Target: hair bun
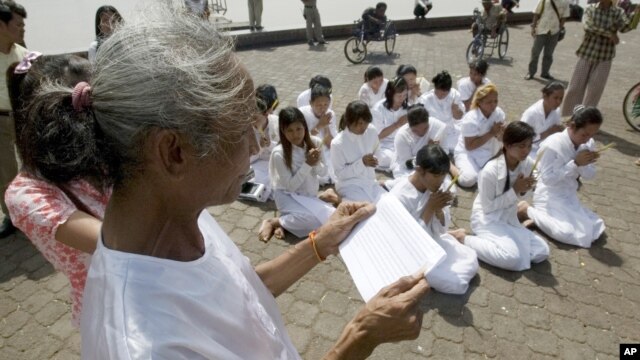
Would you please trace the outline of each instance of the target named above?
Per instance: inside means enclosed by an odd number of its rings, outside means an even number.
[[[574,107],[573,112],[572,114],[575,115],[580,112],[584,109],[585,109],[585,106],[581,104],[579,104]]]

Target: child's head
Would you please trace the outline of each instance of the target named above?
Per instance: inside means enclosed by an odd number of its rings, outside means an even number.
[[[106,38],[111,35],[113,31],[115,26],[119,23],[123,21],[122,17],[115,7],[106,5],[98,8],[96,12],[95,21],[95,34],[97,38]]]
[[[508,124],[503,133],[503,150],[508,157],[515,159],[519,162],[525,160],[531,151],[533,139],[536,135],[535,130],[527,123],[520,121],[516,121]]]
[[[346,108],[345,112],[341,118],[339,127],[340,131],[348,128],[350,132],[359,135],[363,134],[372,120],[372,115],[366,103],[360,100],[356,100],[349,103]]]
[[[364,80],[374,92],[378,92],[384,80],[384,76],[382,70],[377,66],[370,66],[365,72],[364,76]]]
[[[285,107],[279,113],[279,133],[282,146],[287,167],[290,169],[292,168],[292,150],[294,145],[300,147],[306,147],[307,150],[315,147],[315,146],[311,139],[305,118],[301,111],[295,107]]]
[[[432,78],[432,82],[434,86],[434,93],[438,99],[444,99],[449,93],[451,89],[452,85],[452,79],[449,73],[445,69],[439,73],[434,77]]]
[[[87,59],[73,55],[43,55],[30,60],[31,67],[25,72],[15,73],[18,63],[11,65],[7,71],[7,83],[9,96],[14,113],[16,136],[16,145],[23,163],[24,170],[31,174],[59,184],[78,179],[92,179],[100,181],[105,167],[98,146],[94,117],[88,112],[78,112],[73,110],[70,93],[61,101],[51,105],[45,105],[46,101],[34,101],[43,85],[54,84],[73,88],[78,82],[90,80],[91,66]]]
[[[487,73],[489,66],[485,60],[479,59],[474,61],[469,64],[469,76],[472,82],[477,86],[481,85]]]
[[[324,115],[329,109],[331,102],[331,89],[325,87],[321,85],[313,85],[315,86],[311,89],[310,104],[314,114],[318,118]]]
[[[565,88],[563,84],[557,81],[551,81],[544,86],[541,91],[543,95],[543,103],[546,108],[553,110],[557,109],[562,103],[564,95]]]
[[[317,75],[312,78],[311,79],[309,83],[309,88],[312,89],[315,85],[320,85],[328,89],[329,89],[329,94],[331,94],[332,88],[332,84],[329,78],[325,76],[321,75]]]
[[[569,124],[569,134],[572,141],[576,146],[586,143],[599,131],[600,127],[603,122],[603,118],[601,113],[597,108],[592,106],[586,107],[579,105],[574,110],[574,111]]]
[[[450,159],[444,150],[438,144],[431,144],[425,146],[418,151],[415,161],[415,173],[412,175],[414,180],[417,180],[422,187],[432,192],[438,191],[450,169]]]
[[[267,116],[273,113],[279,104],[278,96],[275,87],[269,84],[264,84],[257,87],[255,95],[256,97],[258,111],[265,116]]]
[[[402,76],[398,76],[388,83],[385,92],[385,99],[384,106],[389,109],[393,109],[396,110],[401,107],[406,108],[407,104],[407,98],[408,88],[406,80]]]
[[[485,85],[478,88],[475,93],[472,100],[471,109],[479,108],[485,117],[489,116],[494,112],[497,107],[498,103],[498,93],[497,88],[494,84],[490,83]]]
[[[395,74],[404,78],[407,84],[409,90],[414,90],[417,86],[416,80],[417,76],[417,72],[416,68],[412,65],[408,64],[404,64],[399,66]]]
[[[415,105],[409,108],[407,116],[409,126],[411,130],[416,136],[421,137],[427,133],[429,129],[429,122],[428,124],[429,116],[428,111],[421,105]]]

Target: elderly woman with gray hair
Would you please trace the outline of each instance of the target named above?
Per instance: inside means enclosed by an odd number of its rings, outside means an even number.
[[[45,86],[35,97],[32,104],[49,108],[52,116],[89,116],[95,123],[95,141],[106,163],[105,176],[113,189],[87,279],[81,323],[82,357],[86,359],[192,358],[241,359],[299,359],[288,335],[274,299],[325,258],[338,252],[338,246],[355,224],[375,211],[373,204],[343,202],[327,223],[281,255],[254,268],[205,209],[209,206],[231,202],[237,197],[249,165],[249,156],[258,150],[251,127],[252,114],[256,111],[251,78],[233,52],[231,41],[218,33],[212,25],[193,16],[177,15],[175,9],[156,9],[126,24],[105,41],[97,55],[91,84],[81,82],[72,89],[59,85]],[[348,324],[325,358],[340,359],[365,358],[381,343],[418,337],[423,317],[417,302],[429,289],[422,275],[403,278],[383,290],[365,305]]]

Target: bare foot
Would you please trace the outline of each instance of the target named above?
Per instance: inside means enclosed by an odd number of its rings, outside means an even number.
[[[318,195],[318,198],[323,201],[331,204],[337,207],[340,203],[342,199],[341,198],[333,188],[329,188]]]
[[[276,228],[274,232],[274,235],[277,239],[282,240],[285,238],[285,232],[283,227],[280,226]]]
[[[278,229],[282,230],[281,226],[280,226],[278,218],[272,218],[263,221],[259,230],[258,237],[260,241],[267,243]]]
[[[525,201],[520,201],[517,206],[517,215],[518,219],[521,223],[529,219],[528,215],[527,214],[527,210],[530,205]]]
[[[525,228],[529,229],[533,229],[536,226],[533,220],[532,219],[528,219],[524,221],[523,220],[522,224]]]
[[[448,231],[449,234],[453,236],[456,240],[462,244],[464,244],[464,240],[466,235],[466,230],[462,228],[458,228],[460,229],[452,230]]]

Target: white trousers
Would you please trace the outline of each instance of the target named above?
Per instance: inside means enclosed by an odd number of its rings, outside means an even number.
[[[478,174],[481,169],[481,167],[469,156],[467,152],[463,151],[464,152],[459,152],[454,155],[455,165],[459,170],[460,174],[458,180],[458,184],[463,187],[472,187],[477,183],[478,179]]]
[[[464,245],[459,242],[450,234],[443,234],[435,241],[446,251],[446,257],[444,261],[427,274],[426,278],[430,286],[439,292],[451,294],[462,294],[466,293],[470,281],[476,274],[478,270],[478,264],[476,252],[471,248]],[[466,239],[470,238],[472,236],[467,236]]]

